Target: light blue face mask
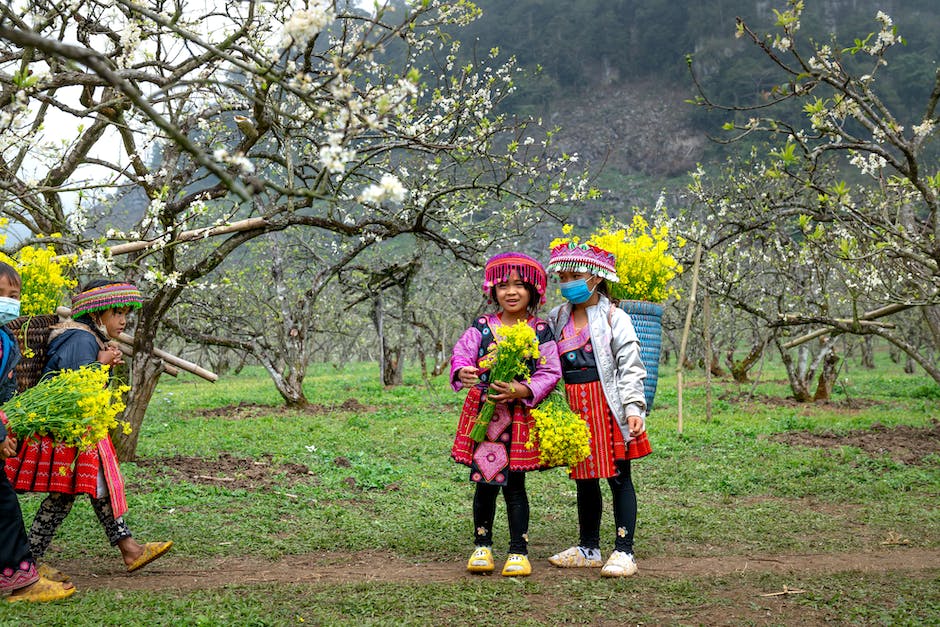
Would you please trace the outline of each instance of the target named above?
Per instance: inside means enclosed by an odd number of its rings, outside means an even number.
[[[19,300],[7,297],[0,297],[0,326],[7,324],[20,316],[20,302]]]
[[[560,283],[561,296],[573,304],[580,304],[585,302],[592,297],[594,290],[588,287],[586,279],[581,278],[568,282]]]

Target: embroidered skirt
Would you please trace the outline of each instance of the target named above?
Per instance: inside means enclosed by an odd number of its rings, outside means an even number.
[[[571,469],[570,478],[577,479],[607,478],[617,475],[615,461],[635,459],[651,454],[651,448],[646,432],[637,437],[625,442],[620,427],[608,407],[600,381],[593,381],[588,383],[572,384],[566,382],[565,386],[570,407],[588,424],[591,440],[591,455]]]
[[[5,468],[7,476],[14,489],[19,492],[54,492],[68,494],[87,494],[93,497],[99,497],[99,472],[103,473],[115,518],[122,516],[127,510],[123,478],[120,472],[116,452],[109,437],[99,442],[96,447],[86,451],[80,451],[76,448],[55,444],[49,436],[27,438],[16,458],[7,458]]]
[[[498,404],[483,441],[477,444],[469,435],[486,396],[481,389],[475,386],[469,390],[459,419],[451,456],[455,461],[470,467],[472,481],[505,486],[508,479],[507,471],[527,471],[539,469],[540,450],[537,445],[528,450],[525,446],[534,423],[529,411],[522,403]]]

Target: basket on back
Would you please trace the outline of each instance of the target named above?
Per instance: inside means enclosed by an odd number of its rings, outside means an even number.
[[[23,316],[14,320],[7,325],[18,343],[23,356],[15,368],[15,375],[17,379],[18,390],[22,391],[35,385],[39,380],[46,361],[50,332],[52,326],[60,321],[59,315],[54,314]]]
[[[639,340],[641,360],[646,368],[647,375],[644,381],[644,391],[648,412],[652,410],[658,379],[658,369],[661,352],[662,340],[662,317],[664,309],[662,304],[645,301],[625,300],[620,302],[620,308],[629,314]]]

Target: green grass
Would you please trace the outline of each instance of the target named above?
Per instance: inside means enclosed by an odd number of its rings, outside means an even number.
[[[306,381],[306,396],[321,408],[313,413],[283,411],[265,372],[254,368],[214,385],[185,378],[161,380],[141,433],[138,455],[147,461],[179,455],[215,459],[222,453],[281,464],[305,464],[310,476],[287,474],[264,489],[237,489],[173,479],[158,466],[124,464],[130,510],[125,518],[140,540],[175,539],[171,560],[190,565],[211,557],[250,557],[260,561],[316,551],[387,551],[405,560],[462,564],[471,547],[470,510],[473,489],[466,469],[448,458],[462,395],[451,393],[443,376],[426,386],[415,371],[407,372],[405,386],[383,390],[374,364],[350,364],[340,370],[325,364],[312,368]],[[836,392],[836,401],[866,399],[858,408],[770,403],[789,394],[782,373],[767,366],[764,383],[749,387],[715,381],[713,420],[704,422],[705,388],[694,375],[684,395],[684,433],[677,433],[675,376],[669,366],[661,369],[656,409],[648,423],[654,454],[633,464],[640,509],[637,542],[638,561],[651,558],[860,552],[882,550],[885,537],[901,536],[918,549],[940,549],[940,514],[937,507],[940,463],[936,456],[919,465],[907,465],[850,447],[819,449],[778,443],[771,436],[795,430],[846,432],[875,424],[929,426],[937,411],[936,385],[924,376],[907,376],[887,360],[883,367],[871,372],[855,368]],[[200,592],[82,590],[66,603],[26,607],[0,607],[0,623],[171,625],[389,624],[501,624],[508,615],[521,617],[518,624],[625,622],[697,624],[704,608],[721,607],[740,624],[781,624],[805,614],[815,623],[922,624],[938,614],[937,572],[873,574],[841,573],[782,581],[758,572],[735,578],[683,577],[640,577],[624,583],[574,579],[557,585],[490,578],[420,584],[335,584],[233,586]],[[559,469],[527,476],[531,506],[530,553],[545,568],[545,557],[576,542],[577,528],[573,483]],[[118,553],[107,545],[88,503],[81,498],[57,535],[48,560],[88,559],[117,564]],[[240,415],[203,413],[241,402],[275,406]],[[807,589],[807,593],[769,601],[758,594],[785,585]],[[498,556],[509,540],[501,501],[494,534]],[[26,494],[20,499],[28,524],[40,497]],[[606,552],[612,543],[612,522],[606,510],[601,542]],[[353,398],[369,410],[346,412],[339,405]]]

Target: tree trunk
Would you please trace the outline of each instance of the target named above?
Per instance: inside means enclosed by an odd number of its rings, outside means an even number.
[[[924,318],[930,331],[930,335],[934,351],[940,354],[940,306],[926,306],[922,308]]]
[[[383,385],[388,386],[396,386],[403,384],[402,351],[401,347],[387,348],[384,352],[382,376]]]
[[[800,375],[798,366],[795,364],[792,356],[788,350],[784,348],[780,341],[775,339],[775,343],[781,356],[782,361],[785,367],[793,396],[798,402],[808,402],[812,400],[812,394],[810,394],[807,383]]]
[[[815,401],[830,401],[832,391],[837,375],[837,366],[840,360],[834,349],[833,349],[824,356],[822,367],[820,371],[817,387],[813,399]]]
[[[131,432],[125,435],[119,427],[112,432],[112,439],[119,461],[133,461],[136,457],[136,449],[141,428],[147,408],[157,385],[159,377],[163,370],[162,361],[147,353],[136,353],[133,358],[130,374],[130,383],[131,389],[127,396],[127,406],[123,413],[121,420],[127,421],[131,427]]]
[[[280,367],[269,359],[256,355],[268,372],[287,407],[292,408],[303,408],[310,405],[303,392],[304,368],[297,364],[289,368]]]
[[[865,335],[861,346],[862,360],[862,366],[867,369],[875,369],[874,354],[874,343],[872,335]]]
[[[726,361],[729,366],[730,371],[735,382],[742,383],[748,383],[750,380],[748,374],[750,369],[754,367],[759,361],[767,342],[764,338],[754,344],[746,356],[740,360],[735,360],[733,347],[728,350],[726,354]]]

